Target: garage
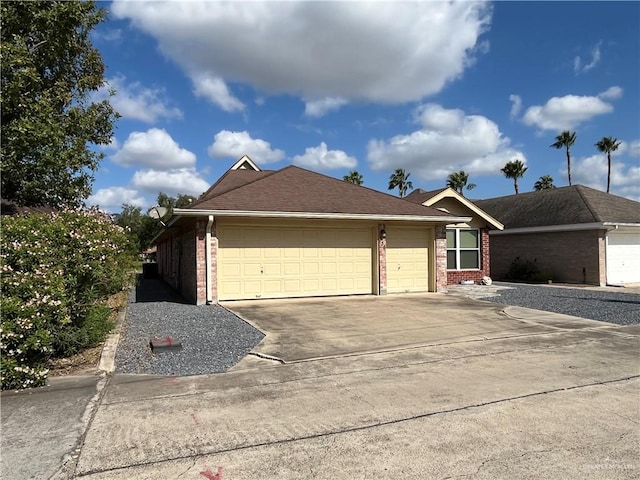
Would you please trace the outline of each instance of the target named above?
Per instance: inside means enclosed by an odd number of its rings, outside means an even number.
[[[228,300],[322,296],[330,295],[371,294],[373,289],[373,246],[375,241],[373,228],[317,227],[310,228],[294,227],[222,226],[218,233],[218,300]]]
[[[623,229],[613,230],[607,234],[606,257],[607,283],[613,285],[620,285],[634,283],[640,283],[640,229]]]
[[[387,229],[387,250],[386,255],[387,277],[387,293],[422,292],[429,290],[428,268],[429,260],[429,230],[425,228],[405,228],[396,227]]]

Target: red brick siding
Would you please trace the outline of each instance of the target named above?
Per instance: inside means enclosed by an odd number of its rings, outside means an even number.
[[[571,283],[584,283],[598,285],[603,284],[605,272],[604,259],[604,231],[588,230],[589,231],[553,232],[524,234],[496,235],[492,236],[490,245],[491,253],[491,272],[495,279],[504,279],[512,263],[516,257],[534,262],[540,271],[554,277],[556,281]]]
[[[435,226],[435,236],[436,278],[436,292],[447,292],[447,251],[446,230],[446,226]]]
[[[381,232],[385,229],[385,225],[378,225],[378,238],[377,243],[379,263],[378,271],[379,289],[379,295],[385,295],[387,292],[387,280],[386,249],[387,243],[386,238],[381,238]]]
[[[184,233],[178,240],[178,253],[181,249],[181,257],[179,257],[177,274],[179,279],[178,290],[184,298],[193,303],[197,303],[196,246],[196,239],[195,230],[191,230]]]
[[[490,243],[488,229],[481,229],[480,232],[481,236],[480,241],[480,270],[447,270],[447,283],[450,285],[459,283],[465,280],[472,280],[478,285],[484,276],[490,276],[491,269],[490,260]]]
[[[194,253],[195,269],[195,297],[197,305],[206,304],[206,230],[207,220],[198,220],[196,224],[195,235],[195,249]]]

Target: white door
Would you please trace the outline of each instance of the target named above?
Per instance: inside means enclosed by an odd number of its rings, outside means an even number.
[[[615,230],[607,233],[606,260],[607,284],[617,285],[633,283],[640,283],[640,229],[633,230]]]
[[[372,293],[372,262],[373,230],[369,228],[304,228],[237,226],[221,226],[218,233],[219,246],[218,267],[218,300],[300,297]]]

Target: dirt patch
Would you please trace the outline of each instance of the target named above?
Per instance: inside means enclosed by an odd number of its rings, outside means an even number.
[[[103,346],[103,342],[97,346],[89,348],[70,357],[51,359],[48,364],[49,372],[49,376],[84,375],[97,373]],[[106,303],[111,309],[111,320],[115,323],[114,331],[119,328],[118,322],[119,314],[126,306],[129,295],[129,289],[113,295],[108,298]]]

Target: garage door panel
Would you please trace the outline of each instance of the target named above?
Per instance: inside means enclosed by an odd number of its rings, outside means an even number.
[[[619,284],[640,283],[640,230],[626,231],[610,231],[607,236],[606,264],[607,276],[607,283],[614,284]]]
[[[307,228],[291,228],[225,227],[218,228],[219,252],[218,299],[223,300],[257,298],[270,298],[367,293],[372,293],[372,249],[374,241],[371,229]]]
[[[427,229],[412,229],[390,228],[387,232],[387,292],[393,293],[428,291],[428,243],[429,233]]]

